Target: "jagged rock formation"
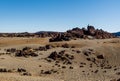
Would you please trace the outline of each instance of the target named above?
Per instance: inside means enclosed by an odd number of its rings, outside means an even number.
[[[83,28],[81,29],[77,27],[72,29],[73,30],[68,30],[68,31],[64,33],[60,33],[56,36],[50,39],[50,42],[59,41],[66,40],[64,41],[71,39],[77,38],[81,38],[88,39],[86,38],[91,39],[103,39],[112,38],[116,37],[112,34],[102,30],[103,29],[98,30],[100,29],[95,29],[94,26],[88,26],[87,29]]]
[[[88,26],[87,29],[83,28],[82,29],[78,28],[75,28],[71,30],[67,31],[67,32],[72,34],[73,36],[74,37],[79,38],[83,38],[87,37],[88,39],[88,36],[92,36],[93,38],[102,39],[110,38],[114,38],[115,36],[112,35],[112,34],[102,30],[103,29],[98,30],[100,29],[95,29],[94,26]],[[75,33],[75,36],[74,35]]]

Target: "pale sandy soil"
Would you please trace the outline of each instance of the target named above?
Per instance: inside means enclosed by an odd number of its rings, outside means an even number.
[[[6,37],[8,38],[0,38],[0,68],[5,68],[13,71],[11,72],[0,72],[0,81],[109,81],[113,79],[117,79],[120,78],[120,75],[115,74],[119,72],[120,72],[120,40],[119,38],[111,39],[106,39],[100,40],[102,39],[96,40],[98,39],[92,40],[88,40],[80,39],[62,42],[55,42],[49,43],[48,38],[10,38]],[[27,46],[30,47],[34,48],[38,48],[39,46],[43,46],[47,44],[49,44],[54,45],[55,47],[46,51],[37,51],[37,55],[38,54],[40,55],[36,57],[26,57],[28,58],[22,57],[15,57],[15,55],[11,53],[12,54],[6,54],[6,53],[5,49],[12,48],[21,49]],[[65,50],[67,54],[75,56],[74,57],[74,58],[71,65],[65,65],[61,62],[59,63],[60,67],[59,67],[55,65],[55,61],[49,62],[44,59],[45,58],[47,58],[50,54],[51,52],[55,51],[59,52],[63,50]],[[108,61],[110,66],[112,66],[112,68],[110,69],[104,69],[98,66],[93,63],[90,61],[86,60],[87,57],[91,58],[95,57],[101,54],[105,57],[105,60],[97,60],[98,62],[98,64],[103,62],[104,61]],[[27,72],[31,74],[31,76],[25,76],[18,72],[17,71],[18,68],[22,68],[26,69]],[[57,71],[57,73],[47,74],[41,74],[41,70],[47,71],[52,69]],[[89,49],[93,49],[94,50],[92,55],[88,56],[86,56],[82,53],[87,50]],[[65,44],[66,43],[71,46],[75,46],[75,48],[62,48],[61,45]],[[80,67],[80,63],[82,62],[87,64],[84,65],[84,67]],[[81,53],[76,53],[76,52],[72,50],[79,50],[80,52]],[[68,68],[72,65],[73,69]],[[90,67],[90,64],[92,63],[92,67]],[[62,68],[62,66],[64,66],[67,68]],[[96,74],[95,71],[98,70],[98,71]],[[60,46],[58,48],[56,46]]]

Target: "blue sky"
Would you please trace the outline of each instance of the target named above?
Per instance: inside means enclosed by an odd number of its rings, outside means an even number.
[[[89,24],[95,26],[95,28],[102,29],[106,31],[113,32],[120,31],[120,0],[0,0],[0,32],[27,32],[46,31],[65,31],[74,27],[81,27],[79,28],[85,27]]]

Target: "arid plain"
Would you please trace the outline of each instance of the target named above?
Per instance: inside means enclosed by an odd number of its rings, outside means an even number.
[[[77,39],[68,41],[54,42],[49,42],[49,38],[48,37],[42,38],[28,37],[30,38],[24,37],[1,37],[0,40],[0,81],[119,81],[120,77],[120,39],[118,38],[104,39],[95,39],[91,40],[87,39]]]

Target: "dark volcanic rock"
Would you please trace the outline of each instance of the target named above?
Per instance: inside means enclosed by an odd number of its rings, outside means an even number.
[[[63,44],[62,47],[65,48],[69,48],[69,46],[66,42],[66,44]]]
[[[33,49],[28,47],[26,47],[21,50],[17,50],[15,54],[15,56],[19,57],[23,57],[21,56],[25,57],[30,56],[35,57],[39,55],[35,53],[34,53]]]
[[[0,72],[6,73],[7,72],[12,72],[12,70],[11,69],[1,68],[0,67]]]
[[[111,69],[113,67],[109,66],[105,66],[107,67],[104,67],[104,69]]]
[[[58,56],[57,52],[55,51],[51,53],[50,56],[47,57],[50,58],[54,60],[56,60],[56,59]]]
[[[115,73],[118,75],[120,75],[120,72]]]
[[[104,56],[102,55],[98,55],[97,58],[100,59],[104,59]]]
[[[69,41],[70,39],[71,38],[64,33],[60,33],[55,37],[51,37],[53,38],[49,39],[49,42],[53,42],[64,41]]]
[[[75,37],[76,38],[82,38],[84,34],[84,31],[81,29],[77,27],[78,28],[73,28],[72,30],[68,30],[67,33],[70,33],[73,39]]]
[[[65,51],[61,51],[58,53],[55,51],[51,53],[47,58],[51,59],[55,61],[57,62],[55,63],[59,63],[60,61],[64,64],[72,64],[72,59],[73,61],[74,57],[73,55],[65,54]]]
[[[16,50],[15,48],[10,48],[12,49],[8,49],[5,51],[13,53],[17,51]]]
[[[41,46],[37,49],[40,51],[47,51],[46,47],[42,46]]]
[[[31,73],[25,72],[21,75],[27,76],[31,76]]]
[[[88,35],[94,36],[96,31],[94,27],[95,26],[89,26],[87,27],[88,31]]]
[[[46,49],[50,49],[54,47],[51,45],[46,45],[45,47]]]
[[[26,72],[26,70],[22,68],[18,68],[17,71],[20,72]]]
[[[63,41],[69,41],[70,39],[81,38],[88,39],[86,38],[91,39],[97,38],[95,39],[103,39],[112,38],[116,37],[112,34],[102,30],[103,29],[98,30],[100,29],[95,29],[94,26],[89,26],[88,24],[87,29],[83,28],[81,29],[77,27],[72,29],[73,30],[69,30],[63,33],[60,33],[54,37],[53,37],[48,41],[52,42]]]
[[[119,81],[120,81],[120,77],[119,79],[116,80]]]

